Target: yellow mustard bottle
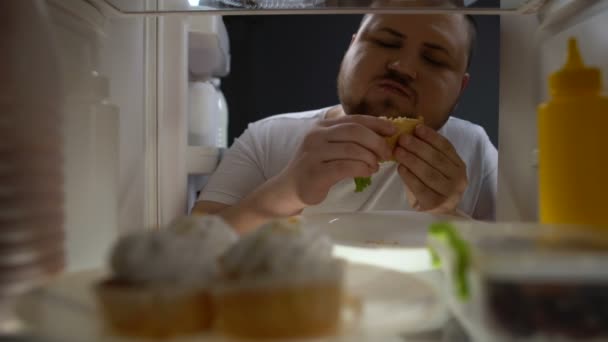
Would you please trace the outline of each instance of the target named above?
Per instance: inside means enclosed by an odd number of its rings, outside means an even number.
[[[600,69],[585,66],[580,55],[576,40],[572,38],[569,42],[567,62],[562,69],[552,74],[549,79],[550,100],[540,105],[538,110],[539,156],[539,211],[541,223],[576,224],[589,225],[596,229],[601,229],[608,233],[608,97],[602,95],[602,82]]]

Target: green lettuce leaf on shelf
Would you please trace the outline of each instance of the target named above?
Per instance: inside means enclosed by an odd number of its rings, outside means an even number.
[[[451,249],[454,255],[454,259],[452,265],[454,284],[458,297],[464,300],[468,299],[470,295],[470,290],[467,278],[467,273],[471,264],[471,254],[469,244],[461,238],[456,229],[452,224],[444,222],[433,223],[429,228],[429,233],[430,237],[441,242]],[[429,247],[433,265],[438,266],[447,260],[440,260],[440,256],[434,248]]]

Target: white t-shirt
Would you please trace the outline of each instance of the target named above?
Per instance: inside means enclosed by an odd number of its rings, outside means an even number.
[[[304,112],[275,115],[250,124],[243,134],[237,139],[225,154],[217,169],[204,187],[199,199],[232,205],[236,203],[267,180],[276,175],[288,164],[306,133],[320,120],[324,119],[325,115],[329,108]],[[497,183],[497,151],[482,127],[464,120],[451,117],[439,131],[444,136],[451,142],[466,165],[469,184],[458,208],[475,219],[486,220],[494,220]],[[311,213],[345,211],[394,210],[413,210],[408,203],[403,183],[397,171],[397,163],[382,163],[379,171],[372,176],[372,184],[362,192],[356,193],[353,179],[345,179],[332,187],[326,199],[320,204],[306,208],[303,213]]]

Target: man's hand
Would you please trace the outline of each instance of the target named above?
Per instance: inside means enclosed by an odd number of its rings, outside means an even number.
[[[392,153],[384,137],[396,134],[396,128],[388,121],[371,116],[361,115],[344,115],[338,118],[321,120],[311,131],[307,133],[293,158],[282,172],[267,181],[228,212],[225,218],[238,230],[245,231],[250,226],[256,226],[271,218],[293,215],[302,211],[305,207],[318,204],[325,199],[330,189],[341,180],[370,176],[378,170],[378,161],[390,159]],[[243,217],[249,217],[245,223]]]
[[[378,170],[378,161],[390,158],[392,152],[386,142],[385,137],[395,133],[395,129],[392,124],[376,117],[360,115],[349,115],[334,119],[324,120],[307,135],[299,149],[297,154],[281,176],[295,180],[295,195],[301,201],[303,206],[315,205],[323,201],[332,186],[344,179],[359,177],[369,177]]]
[[[409,204],[416,210],[445,214],[454,214],[468,184],[465,164],[459,156],[453,146],[446,138],[427,126],[418,125],[413,135],[400,135],[395,152],[395,159],[399,164],[398,171],[406,186]]]

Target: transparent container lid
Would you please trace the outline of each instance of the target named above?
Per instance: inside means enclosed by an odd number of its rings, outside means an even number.
[[[459,222],[452,224],[436,225],[429,235],[429,245],[435,250],[448,262],[463,262],[467,268],[490,277],[508,278],[526,280],[560,279],[564,280],[585,279],[590,281],[594,279],[608,282],[608,232],[574,225],[543,225],[531,223],[516,223],[512,224],[500,223]],[[453,243],[456,238],[461,242]]]

